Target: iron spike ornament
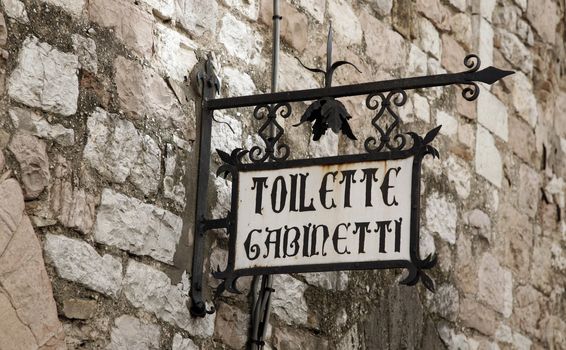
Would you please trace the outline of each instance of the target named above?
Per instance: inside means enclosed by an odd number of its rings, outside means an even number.
[[[401,283],[413,286],[420,280],[427,289],[434,291],[434,283],[426,271],[436,266],[437,257],[433,254],[421,259],[419,250],[421,162],[428,155],[437,158],[440,152],[432,145],[441,127],[434,127],[423,137],[413,132],[402,133],[397,108],[407,103],[407,90],[463,84],[462,97],[471,102],[480,94],[478,82],[492,84],[512,73],[492,67],[480,70],[481,60],[475,55],[465,56],[464,63],[467,71],[332,87],[332,75],[337,68],[350,63],[343,61],[332,63],[332,30],[328,34],[326,70],[306,68],[326,75],[324,88],[225,98],[216,98],[219,85],[211,61],[206,62],[204,74],[199,76],[203,83],[201,111],[193,261],[191,271],[191,314],[202,317],[214,310],[207,309],[205,301],[204,267],[206,231],[224,229],[230,238],[226,268],[217,268],[212,275],[221,281],[216,290],[216,297],[225,291],[238,293],[237,280],[242,276],[324,271],[401,268],[408,272]],[[366,107],[376,113],[369,123],[377,133],[364,139],[364,153],[312,159],[288,159],[292,150],[283,137],[285,129],[277,120],[293,118],[292,102],[313,101],[298,123],[313,122],[313,139],[318,139],[329,129],[355,139],[348,122],[351,117],[337,98],[366,95]],[[228,152],[216,150],[221,163],[216,174],[231,177],[232,183],[230,210],[224,218],[207,218],[210,165],[211,126],[215,110],[253,107],[252,117],[262,122],[257,132],[261,141],[248,150],[237,148]],[[276,131],[273,135],[266,133],[271,127]]]
[[[329,127],[337,135],[340,131],[345,135],[352,140],[357,140],[348,124],[348,120],[352,117],[341,102],[332,97],[324,97],[313,102],[306,110],[298,123],[293,125],[295,127],[307,122],[312,123],[312,133],[314,141],[318,141]],[[325,89],[332,87],[332,77],[336,69],[343,65],[350,65],[355,68],[358,72],[362,73],[355,65],[347,61],[338,61],[332,64],[332,48],[333,36],[332,27],[330,24],[327,40],[327,62],[325,71],[320,69],[307,67],[301,62],[299,58],[296,58],[303,67],[312,72],[324,74]]]

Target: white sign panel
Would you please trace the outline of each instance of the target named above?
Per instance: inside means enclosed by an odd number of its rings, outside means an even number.
[[[240,171],[238,182],[237,229],[234,254],[234,269],[269,268],[280,266],[313,265],[386,261],[410,261],[411,205],[413,165],[414,155],[404,159],[363,161],[354,163],[305,166],[279,169]]]

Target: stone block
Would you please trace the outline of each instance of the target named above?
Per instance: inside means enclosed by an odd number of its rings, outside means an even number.
[[[541,184],[540,174],[534,169],[522,163],[519,165],[519,181],[515,184],[521,187],[521,191],[517,191],[518,198],[517,205],[520,210],[531,218],[535,217],[538,209],[538,205],[541,196],[540,192]]]
[[[479,303],[473,297],[465,297],[461,299],[459,313],[459,318],[461,321],[463,326],[475,329],[484,334],[489,336],[493,336],[497,328],[497,322],[499,318],[497,313]]]
[[[24,188],[24,194],[26,199],[34,199],[38,197],[49,183],[50,178],[49,165],[49,160],[46,151],[46,146],[44,142],[29,134],[21,132],[17,132],[13,137],[8,147],[15,157],[19,164],[21,180]]]
[[[499,211],[497,228],[499,239],[503,243],[504,251],[503,257],[505,265],[512,269],[516,275],[524,278],[528,278],[530,267],[534,233],[533,226],[529,221],[529,217],[521,212],[517,211],[514,207],[504,202]]]
[[[542,313],[540,302],[544,300],[544,296],[530,285],[523,286],[520,286],[515,289],[514,308],[515,311],[513,315],[514,320],[521,330],[535,337],[540,337],[541,331],[538,325],[541,319]]]
[[[228,12],[221,18],[221,27],[218,36],[218,42],[223,44],[228,54],[251,65],[257,65],[261,59],[261,49],[263,42],[260,36],[247,24],[239,20]]]
[[[6,15],[10,18],[12,18],[18,22],[25,24],[29,23],[29,19],[23,2],[18,0],[2,0],[1,2],[4,8]]]
[[[311,285],[319,287],[324,289],[338,291],[345,291],[347,288],[349,280],[349,274],[345,271],[340,271],[338,272],[323,272],[303,273],[302,276],[304,276],[307,283]]]
[[[63,301],[63,312],[66,318],[75,319],[86,320],[92,318],[97,309],[97,303],[95,300],[71,298]]]
[[[175,0],[176,6],[176,15],[179,25],[194,36],[201,36],[207,33],[210,35],[214,35],[216,31],[216,25],[218,13],[218,2],[214,0]]]
[[[463,60],[466,55],[464,50],[452,36],[447,34],[443,34],[441,38],[442,42],[442,59],[441,61],[444,68],[448,71],[454,73],[462,71],[464,68],[463,64]]]
[[[177,333],[173,338],[173,341],[171,350],[199,350],[200,348],[189,338],[183,338],[181,334]]]
[[[195,52],[197,48],[196,44],[185,36],[175,30],[159,23],[156,26],[156,35],[154,48],[155,52],[154,56],[155,64],[163,75],[178,81],[183,82],[198,61]]]
[[[450,11],[438,0],[416,0],[416,7],[417,11],[421,13],[426,17],[437,27],[442,30],[448,30],[450,27],[449,23],[449,19],[451,15]]]
[[[458,129],[458,119],[444,111],[437,111],[436,116],[436,121],[437,125],[442,125],[442,128],[440,129],[440,133],[450,137],[456,136]]]
[[[438,234],[440,238],[451,244],[456,243],[456,232],[457,218],[458,216],[456,204],[443,195],[437,192],[433,192],[426,200],[426,212],[425,210],[426,224],[427,228],[432,232]]]
[[[222,91],[223,95],[230,97],[240,96],[251,95],[257,92],[257,89],[251,77],[246,73],[234,68],[230,67],[223,67],[223,78],[222,80],[225,85],[225,90]]]
[[[557,31],[556,28],[560,21],[560,11],[557,4],[551,0],[541,0],[539,1],[528,1],[527,14],[527,18],[544,41],[554,45]]]
[[[76,282],[96,291],[112,297],[117,297],[121,289],[122,279],[122,265],[118,259],[108,255],[100,256],[92,246],[85,242],[59,235],[46,234],[44,249],[46,257],[54,266],[59,276],[70,281]]]
[[[84,37],[74,33],[71,37],[73,46],[73,49],[78,56],[78,61],[81,68],[92,73],[96,74],[98,71],[98,60],[96,50],[96,45],[93,39]]]
[[[509,148],[524,161],[531,166],[536,166],[538,162],[536,142],[536,137],[534,131],[527,123],[516,117],[511,117],[509,120],[509,132],[511,136],[509,140]]]
[[[144,58],[150,58],[152,53],[153,45],[153,32],[154,28],[152,16],[146,13],[132,3],[123,1],[105,0],[91,0],[88,4],[89,19],[104,27],[109,27],[114,29],[116,37],[122,41],[124,45],[132,49],[139,55]]]
[[[446,160],[443,165],[446,170],[446,172],[449,182],[454,185],[459,198],[465,199],[469,196],[471,189],[470,181],[471,177],[470,171],[465,161],[457,157],[449,156]]]
[[[233,348],[239,349],[244,348],[248,340],[248,326],[250,322],[250,318],[249,314],[244,312],[238,308],[224,303],[222,303],[218,306],[215,328],[215,337],[225,344],[229,344]]]
[[[438,32],[434,26],[430,21],[425,18],[417,18],[417,32],[419,36],[417,40],[417,43],[422,50],[429,53],[437,59],[441,59],[442,51],[442,45],[440,37]]]
[[[252,21],[256,21],[258,19],[260,11],[260,5],[259,0],[222,0],[223,3],[232,10],[234,10],[241,14],[247,18]],[[319,4],[312,4],[311,7],[317,6]]]
[[[320,338],[310,333],[303,330],[296,330],[291,328],[275,327],[273,334],[272,344],[275,349],[295,349],[299,350],[316,349],[325,350],[329,348],[328,342],[326,339]]]
[[[497,187],[501,187],[501,183],[503,175],[502,161],[501,156],[498,150],[493,137],[488,131],[480,125],[477,126],[476,140],[475,163],[476,174],[477,173],[485,178],[490,182]]]
[[[470,15],[466,13],[459,13],[449,17],[451,33],[454,39],[458,42],[468,51],[472,49],[473,45],[473,34],[472,19]]]
[[[406,65],[407,74],[412,75],[418,76],[422,76],[426,75],[428,70],[427,63],[427,54],[423,51],[417,46],[413,44],[410,44]]]
[[[526,74],[531,74],[533,70],[533,58],[530,51],[517,36],[503,29],[499,29],[497,32],[497,40],[496,42],[499,49],[504,58],[514,66],[522,70]]]
[[[506,82],[510,87],[512,102],[515,109],[520,117],[523,119],[533,128],[535,127],[538,119],[538,115],[537,102],[533,92],[532,84],[528,77],[524,73],[519,71],[512,75]]]
[[[286,53],[282,53],[280,59],[280,80],[279,87],[281,91],[289,91],[303,89],[309,89],[322,87],[314,77],[313,74],[305,70],[294,57]]]
[[[137,131],[132,122],[120,118],[101,109],[97,108],[87,120],[88,138],[83,154],[86,161],[101,174],[114,182],[123,183],[128,179],[145,194],[153,193],[157,190],[160,181],[161,163],[161,151],[155,141],[147,135],[142,135]]]
[[[83,11],[85,6],[86,0],[40,0],[52,5],[58,6],[75,17],[81,17]]]
[[[78,60],[76,55],[61,52],[50,45],[39,41],[35,36],[29,36],[24,41],[18,55],[18,62],[8,81],[8,95],[16,101],[32,107],[40,108],[46,111],[68,116],[72,115],[77,111],[78,89]]]
[[[430,105],[427,98],[418,94],[414,94],[412,98],[413,102],[414,110],[414,115],[419,119],[427,123],[431,122],[430,121]]]
[[[286,1],[282,1],[280,4],[280,15],[283,17],[280,23],[280,28],[281,38],[293,48],[300,52],[304,50],[307,44],[308,38],[308,20],[306,15],[298,11],[296,8]],[[262,22],[270,27],[272,26],[273,2],[268,0],[262,0],[261,5],[261,10],[260,19]]]
[[[70,181],[56,179],[50,189],[50,208],[52,212],[57,214],[57,218],[63,226],[75,229],[85,234],[89,234],[94,224],[95,212],[95,199],[93,195],[86,192],[81,188],[74,187]]]
[[[173,264],[173,259],[181,234],[183,224],[181,218],[168,211],[113,191],[105,188],[102,193],[102,199],[97,213],[97,217],[94,229],[94,238],[97,242],[114,246],[138,255],[148,255],[164,263]],[[141,216],[145,220],[139,220]]]
[[[289,275],[275,275],[273,279],[273,287],[275,291],[272,295],[272,301],[273,313],[282,321],[287,324],[299,325],[305,325],[307,322],[307,317],[308,307],[304,295],[307,285]]]
[[[109,350],[160,350],[161,331],[160,327],[156,324],[149,323],[128,315],[122,315],[114,320],[114,325],[112,328],[110,336],[110,343],[107,348]]]
[[[473,2],[472,5],[472,11],[477,14],[478,14],[484,18],[488,21],[491,22],[492,18],[492,15],[496,4],[496,0],[484,0],[482,1]]]
[[[367,55],[376,63],[380,66],[380,70],[388,71],[400,69],[406,65],[408,49],[404,39],[400,34],[392,30],[382,22],[366,12],[362,12],[360,18],[361,24],[364,29],[364,38],[367,46],[366,51]]]
[[[426,303],[428,308],[434,313],[436,313],[442,317],[451,321],[455,321],[458,316],[460,299],[458,291],[455,287],[449,284],[445,284],[438,286],[435,294],[427,293]]]
[[[165,21],[170,20],[174,18],[176,9],[176,5],[175,0],[142,0],[142,3],[146,4],[150,8],[152,13],[159,18]]]
[[[478,291],[478,299],[486,305],[500,313],[505,317],[510,317],[513,307],[513,286],[512,273],[508,270],[502,267],[497,259],[489,253],[485,253],[480,260],[478,275],[479,286]]]
[[[299,0],[299,5],[319,23],[324,23],[324,16],[326,8],[326,0]],[[383,0],[388,1],[390,0]]]
[[[174,93],[168,86],[166,82],[153,69],[143,66],[137,62],[125,59],[124,57],[119,57],[115,60],[116,78],[116,86],[118,94],[118,100],[125,113],[132,118],[148,120],[149,124],[155,124],[155,128],[161,130],[164,128],[175,128],[183,138],[189,138],[190,135],[194,135],[194,124],[190,120],[183,112]]]
[[[460,11],[463,12],[465,12],[467,8],[466,0],[449,0],[449,3]]]
[[[492,66],[493,64],[494,33],[491,24],[481,16],[475,16],[473,19],[473,28],[479,28],[474,31],[477,32],[478,38],[477,37],[478,43],[478,55],[481,61],[482,66]]]
[[[502,140],[507,141],[509,133],[507,109],[503,103],[486,89],[481,89],[477,102],[477,113],[478,121],[485,127],[497,136],[499,136]]]
[[[39,115],[29,110],[17,107],[14,107],[9,110],[9,114],[13,124],[16,129],[22,130],[41,138],[54,141],[63,146],[70,146],[75,143],[74,130],[63,127],[61,124],[57,124],[51,125],[49,122]]]
[[[361,44],[363,34],[362,27],[355,12],[354,11],[349,2],[342,0],[329,0],[327,7],[328,14],[331,18],[336,40],[339,41],[343,41],[346,45],[353,44]]]
[[[475,209],[465,214],[465,220],[466,224],[475,229],[476,229],[478,234],[486,239],[491,242],[493,238],[492,239],[491,224],[491,220],[487,214],[483,211],[479,209]]]
[[[188,294],[189,286],[182,282],[179,286],[171,285],[171,280],[166,274],[147,265],[130,260],[124,279],[124,294],[129,302],[136,308],[141,308],[153,314],[160,319],[186,331],[192,336],[205,337],[209,337],[213,336],[216,313],[203,318],[192,318],[186,304],[189,299]]]

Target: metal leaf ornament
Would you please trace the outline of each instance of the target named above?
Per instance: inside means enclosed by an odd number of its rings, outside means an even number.
[[[293,126],[298,126],[306,122],[312,123],[313,135],[313,140],[317,141],[325,134],[328,127],[335,133],[341,132],[349,138],[353,140],[357,140],[351,129],[348,120],[352,118],[346,109],[343,103],[331,97],[325,97],[313,102],[306,110],[299,122]],[[325,75],[325,88],[331,87],[332,81],[332,75],[337,68],[343,65],[352,65],[358,72],[362,72],[353,64],[346,61],[338,61],[332,64],[332,27],[330,27],[328,36],[327,47],[327,60],[326,71],[320,69],[306,67],[297,57],[297,59],[302,66],[310,71],[317,73],[321,73]]]

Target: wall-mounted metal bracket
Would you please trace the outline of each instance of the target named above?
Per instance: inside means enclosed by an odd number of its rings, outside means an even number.
[[[367,95],[366,106],[376,112],[370,123],[377,130],[377,135],[368,137],[364,143],[367,154],[386,156],[404,150],[406,134],[401,134],[398,128],[401,120],[393,108],[403,106],[407,99],[406,90],[461,84],[466,86],[461,93],[467,101],[474,101],[480,93],[477,82],[492,84],[513,72],[490,67],[480,70],[480,61],[477,55],[469,55],[463,61],[468,70],[462,72],[391,80],[333,87],[329,85],[323,88],[215,99],[219,89],[219,81],[215,73],[211,58],[207,60],[204,71],[197,76],[202,84],[202,97],[200,125],[199,151],[195,223],[194,249],[191,279],[191,303],[190,310],[192,315],[201,317],[214,312],[214,308],[207,309],[203,294],[203,283],[205,236],[206,231],[213,229],[224,228],[230,233],[234,231],[234,211],[230,212],[226,218],[214,219],[206,219],[208,204],[207,197],[210,166],[211,127],[215,110],[249,107],[255,107],[252,116],[258,120],[263,120],[263,124],[257,132],[266,145],[255,145],[249,151],[236,149],[229,155],[223,152],[218,153],[225,163],[239,162],[243,156],[247,155],[250,161],[257,164],[268,161],[285,162],[290,152],[289,146],[279,141],[285,130],[277,122],[277,118],[287,118],[292,117],[291,102],[312,101],[350,96]],[[420,278],[431,290],[434,282],[417,274],[410,283],[416,283]],[[230,291],[235,290],[234,285],[222,283],[218,288],[217,294],[225,289]],[[264,136],[265,130],[274,125],[276,132],[275,136]],[[434,265],[433,260],[422,266],[428,269]],[[384,122],[386,127],[381,127]]]

